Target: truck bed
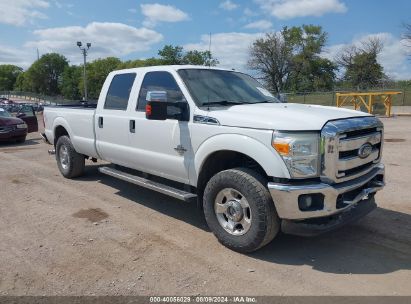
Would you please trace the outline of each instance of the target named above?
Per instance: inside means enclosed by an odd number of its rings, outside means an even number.
[[[86,105],[81,103],[79,104],[49,106],[45,107],[44,113],[45,125],[45,133],[49,141],[53,144],[56,125],[57,126],[63,126],[67,131],[77,152],[92,157],[98,158],[96,147],[94,126],[95,112],[96,104],[88,104]]]

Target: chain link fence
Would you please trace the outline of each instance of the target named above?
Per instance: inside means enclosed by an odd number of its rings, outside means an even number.
[[[0,91],[0,97],[3,97],[14,101],[15,100],[23,101],[32,103],[50,105],[57,105],[74,103],[78,103],[80,101],[78,100],[68,100],[61,96],[47,96],[40,94],[30,92],[18,91]]]
[[[314,92],[292,93],[285,93],[288,103],[295,103],[310,104],[330,106],[336,106],[336,93],[354,92],[356,91],[333,91],[329,92]],[[402,94],[392,96],[393,106],[411,106],[411,91],[398,89],[391,89],[389,90],[375,90],[379,92],[396,91],[402,92]]]

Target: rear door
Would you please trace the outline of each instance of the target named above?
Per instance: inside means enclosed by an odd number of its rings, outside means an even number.
[[[109,76],[107,80],[111,84],[107,87],[106,84],[104,87],[106,91],[101,94],[96,111],[96,115],[94,120],[96,136],[96,144],[99,155],[105,160],[120,165],[127,166],[128,160],[130,158],[129,139],[130,126],[129,124],[130,118],[127,110],[129,105],[129,101],[132,95],[133,87],[136,77],[136,73],[129,73],[122,73]]]

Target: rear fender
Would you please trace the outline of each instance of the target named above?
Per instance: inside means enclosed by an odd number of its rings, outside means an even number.
[[[67,131],[69,137],[72,138],[72,131],[69,125],[66,120],[62,117],[57,117],[54,121],[52,130],[53,130],[51,139],[46,131],[46,135],[50,142],[53,143],[54,143],[56,131],[57,128],[61,126],[62,127]],[[73,144],[74,146],[74,143]]]

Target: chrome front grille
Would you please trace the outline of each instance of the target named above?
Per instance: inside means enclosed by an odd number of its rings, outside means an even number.
[[[367,173],[371,170],[380,162],[382,149],[383,135],[383,125],[376,117],[361,117],[359,118],[353,118],[328,122],[324,127],[321,134],[322,172],[322,179],[329,183],[337,183],[356,178]]]

